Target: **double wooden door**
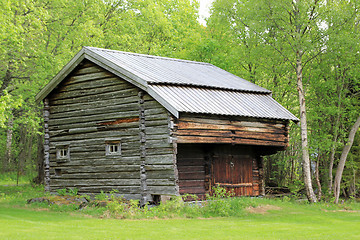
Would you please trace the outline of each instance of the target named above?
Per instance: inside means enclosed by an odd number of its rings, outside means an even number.
[[[212,156],[212,169],[211,167],[212,175],[212,186],[217,185],[225,188],[229,191],[233,191],[235,194],[235,196],[249,196],[253,195],[253,159],[247,156],[230,153],[220,153],[218,152]]]

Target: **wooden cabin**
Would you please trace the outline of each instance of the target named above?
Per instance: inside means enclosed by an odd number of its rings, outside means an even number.
[[[202,197],[211,190],[212,186],[219,185],[232,190],[239,196],[255,196],[263,194],[262,157],[285,149],[288,144],[288,122],[299,120],[273,99],[270,91],[238,77],[211,64],[102,49],[85,46],[36,96],[38,102],[43,101],[44,107],[44,120],[45,182],[46,190],[52,192],[64,188],[77,188],[80,193],[96,193],[116,190],[126,198],[139,199],[143,202],[154,201],[165,195],[194,194]]]

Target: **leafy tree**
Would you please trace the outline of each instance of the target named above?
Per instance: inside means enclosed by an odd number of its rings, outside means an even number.
[[[290,109],[299,109],[301,125],[300,129],[303,173],[308,199],[313,202],[317,201],[312,187],[311,170],[311,162],[316,163],[318,185],[321,189],[320,163],[329,153],[328,149],[333,149],[333,158],[339,133],[342,137],[350,125],[344,122],[349,115],[342,112],[356,110],[356,105],[347,104],[346,92],[348,91],[348,77],[357,79],[355,74],[349,74],[349,70],[356,69],[357,41],[358,37],[354,30],[356,28],[357,1],[312,1],[308,0],[284,1],[265,0],[245,1],[233,1],[218,0],[213,3],[212,14],[208,22],[209,46],[213,46],[214,41],[218,46],[224,45],[229,47],[220,53],[215,48],[207,59],[215,59],[219,57],[224,61],[221,65],[240,66],[237,70],[232,67],[231,71],[252,81],[273,90],[275,98]],[[298,106],[294,106],[294,89],[298,90]],[[286,169],[287,164],[282,164],[279,157],[276,165],[282,169]],[[307,108],[305,105],[305,97],[309,100]],[[347,60],[348,52],[352,52],[351,57]],[[338,69],[345,74],[338,75]],[[333,118],[333,122],[328,121],[328,117]],[[343,131],[338,130],[345,126]],[[310,145],[309,138],[313,141]],[[331,116],[327,115],[331,110]]]

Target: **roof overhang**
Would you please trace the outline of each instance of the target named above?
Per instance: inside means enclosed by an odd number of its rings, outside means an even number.
[[[83,47],[59,72],[36,96],[36,102],[39,102],[46,98],[84,59],[86,59],[114,74],[146,92],[157,101],[166,109],[177,118],[179,118],[179,112],[193,112],[223,115],[222,110],[217,113],[209,110],[204,112],[200,111],[194,111],[190,108],[191,104],[196,104],[200,101],[191,102],[187,101],[184,102],[182,107],[176,102],[183,98],[174,99],[175,94],[169,84],[169,87],[162,88],[147,81],[138,74],[135,73],[120,64],[116,64],[116,61],[110,57],[99,54],[99,52],[90,47]],[[224,109],[225,107],[218,103],[219,107],[212,104],[207,104],[204,102],[207,98],[210,101],[220,101],[219,98],[214,98],[214,93],[215,89],[211,88],[213,90],[198,90],[199,86],[186,85],[188,86],[186,87],[177,86],[178,90],[182,90],[181,95],[185,96],[187,93],[189,99],[193,99],[192,95],[197,94],[195,95],[207,94],[202,98],[204,109],[208,109],[210,107],[218,107],[218,109]],[[286,114],[279,118],[285,120],[291,120],[295,122],[299,121],[296,117],[289,112],[274,100],[272,99],[275,102],[280,106],[279,109]],[[268,95],[271,99],[271,91],[265,89],[265,90],[256,94],[255,92],[247,92],[248,95],[255,95],[261,96]],[[219,93],[229,92],[229,94],[223,98],[225,99],[230,97],[230,89],[218,89]],[[230,111],[230,114],[226,113],[224,115],[245,116],[238,112],[234,112]],[[259,116],[255,114],[254,116],[248,116],[257,118],[265,117],[279,119],[271,115],[267,116]],[[266,100],[259,102],[263,104]],[[226,103],[230,104],[231,100]],[[245,90],[243,94],[247,94]],[[183,105],[188,103],[188,106]],[[238,106],[239,109],[243,107]],[[265,112],[266,109],[261,111]]]

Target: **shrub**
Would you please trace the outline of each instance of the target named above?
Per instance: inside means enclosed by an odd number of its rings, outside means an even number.
[[[234,191],[228,191],[224,188],[219,186],[216,186],[212,188],[212,194],[208,194],[206,195],[206,199],[208,200],[205,205],[204,211],[206,215],[213,216],[230,216],[231,208],[231,199],[234,195]]]

